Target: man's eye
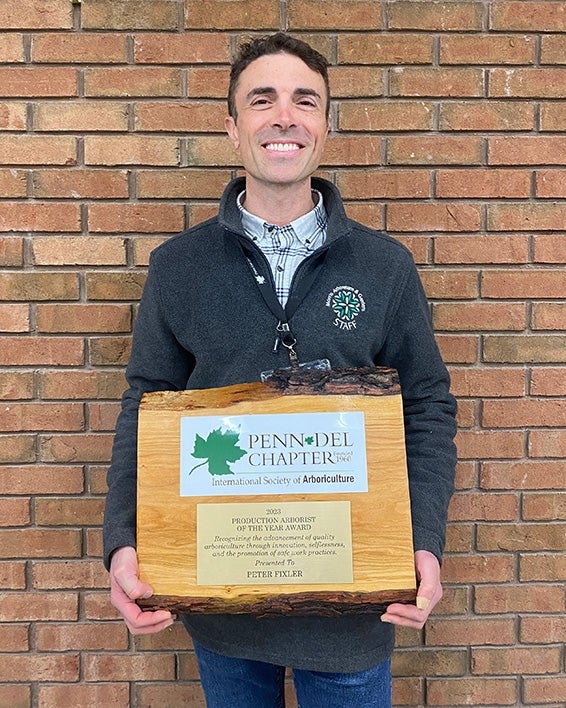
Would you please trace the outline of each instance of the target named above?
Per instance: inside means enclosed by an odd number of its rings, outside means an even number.
[[[269,102],[269,100],[265,98],[257,98],[259,99],[255,99],[252,103],[252,105],[267,105]]]

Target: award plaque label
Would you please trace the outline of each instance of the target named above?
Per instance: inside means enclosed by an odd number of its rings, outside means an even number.
[[[141,579],[153,586],[155,595],[138,603],[145,609],[167,608],[174,611],[267,614],[330,614],[372,612],[391,602],[415,602],[416,588],[401,396],[396,371],[374,368],[323,372],[307,371],[293,372],[271,382],[238,385],[215,389],[145,394],[139,408],[138,459],[137,547]]]

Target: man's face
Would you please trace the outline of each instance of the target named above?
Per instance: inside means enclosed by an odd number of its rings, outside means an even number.
[[[247,174],[247,189],[251,187],[250,180],[264,186],[300,184],[306,182],[319,164],[329,126],[326,116],[326,91],[323,77],[311,69],[298,57],[284,53],[264,55],[253,61],[240,75],[235,95],[237,121],[230,117],[226,119],[226,128],[233,145],[239,150],[242,162]]]

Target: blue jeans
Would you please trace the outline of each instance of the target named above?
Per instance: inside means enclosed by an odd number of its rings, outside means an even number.
[[[285,667],[263,662],[227,657],[205,648],[194,642],[207,708],[285,708],[284,688]],[[391,684],[390,661],[388,660],[366,671],[354,673],[331,673],[293,669],[293,675],[299,708],[391,708]]]

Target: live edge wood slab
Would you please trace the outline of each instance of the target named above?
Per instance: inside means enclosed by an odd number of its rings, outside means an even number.
[[[138,603],[145,610],[164,608],[174,612],[199,613],[244,613],[259,616],[294,614],[338,615],[380,611],[391,602],[415,602],[416,590],[401,394],[397,372],[391,369],[377,367],[326,371],[306,370],[277,371],[268,382],[237,385],[214,389],[148,393],[142,399],[139,411],[138,453],[137,547],[141,579],[153,586],[155,595]],[[180,456],[181,420],[188,417],[269,415],[291,413],[314,414],[347,411],[363,412],[367,466],[367,492],[344,493],[266,494],[207,496],[180,496]],[[273,506],[285,502],[310,502],[347,501],[350,509],[352,582],[296,584],[274,582],[275,578],[256,584],[197,584],[197,506],[206,504],[267,503]]]

